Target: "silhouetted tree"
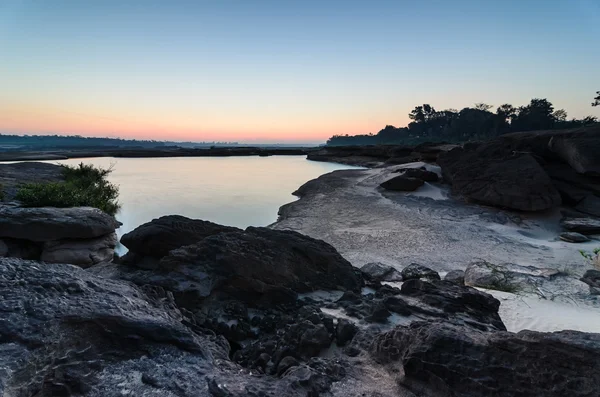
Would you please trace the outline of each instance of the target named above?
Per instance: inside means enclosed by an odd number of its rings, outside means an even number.
[[[593,101],[592,106],[600,106],[600,91],[598,91],[596,92],[597,96],[594,99],[594,103]]]
[[[567,112],[563,109],[558,109],[560,110],[556,110],[553,114],[555,121],[559,122],[563,122],[567,120]]]
[[[486,111],[488,111],[494,106],[483,103],[476,103],[474,108],[477,110]]]
[[[550,129],[553,127],[555,120],[553,116],[554,108],[552,104],[546,99],[540,99],[536,98],[531,100],[530,104],[526,106],[522,106],[518,108],[517,113],[513,120],[511,127],[512,131],[525,131]]]

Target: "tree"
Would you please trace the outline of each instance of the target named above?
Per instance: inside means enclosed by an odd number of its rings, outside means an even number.
[[[597,96],[594,99],[594,103],[593,101],[592,106],[600,106],[600,91],[598,91],[596,92]]]
[[[484,111],[488,111],[494,106],[483,103],[476,103],[474,108],[477,110]]]
[[[556,110],[553,114],[554,119],[559,122],[563,122],[567,120],[567,112],[563,109],[558,109],[560,110]]]
[[[513,105],[509,104],[503,104],[497,108],[496,113],[504,122],[508,122],[508,120],[513,118],[516,114],[517,110]]]
[[[553,116],[554,108],[552,104],[546,99],[541,99],[537,98],[531,100],[530,104],[526,106],[522,106],[518,108],[517,113],[510,128],[514,131],[526,131],[552,129],[554,126],[555,120]]]

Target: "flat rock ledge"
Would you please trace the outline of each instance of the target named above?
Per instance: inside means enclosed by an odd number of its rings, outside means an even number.
[[[64,208],[43,207],[39,208],[25,208],[9,204],[0,206],[0,256],[39,260],[52,263],[68,263],[85,267],[112,260],[114,256],[114,249],[118,241],[114,231],[121,225],[115,218],[97,209],[88,207]]]

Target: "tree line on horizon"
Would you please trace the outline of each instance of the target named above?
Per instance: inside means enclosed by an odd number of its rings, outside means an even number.
[[[332,146],[359,145],[394,144],[414,145],[428,141],[463,142],[489,139],[504,134],[514,132],[573,128],[591,125],[598,123],[598,117],[588,116],[582,119],[567,119],[567,112],[563,109],[555,110],[553,104],[546,99],[533,98],[528,105],[516,107],[510,104],[504,104],[492,111],[493,106],[483,103],[476,104],[472,107],[466,107],[459,111],[455,109],[450,109],[438,111],[432,106],[428,104],[417,106],[409,113],[410,122],[407,127],[396,127],[390,124],[376,134],[348,135],[335,135],[328,139],[327,145]],[[600,92],[599,90],[591,106],[600,106]]]
[[[128,139],[104,137],[87,137],[79,135],[30,135],[0,134],[0,150],[18,150],[16,151],[29,150],[67,149],[104,148],[102,149],[117,148],[163,148],[171,146],[186,147],[192,148],[197,147],[207,148],[213,146],[237,146],[239,142],[183,142]]]

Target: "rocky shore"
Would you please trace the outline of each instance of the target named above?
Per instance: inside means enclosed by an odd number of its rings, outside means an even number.
[[[561,136],[540,133],[461,147],[430,145],[398,152],[364,170],[336,171],[304,184],[296,193],[300,199],[281,208],[279,221],[269,228],[249,227],[245,230],[175,215],[148,221],[120,239],[129,250],[123,258],[114,257],[114,231],[120,224],[97,209],[22,208],[8,199],[0,207],[0,271],[0,395],[11,396],[352,396],[596,396],[600,387],[599,272],[577,252],[581,249],[594,249],[598,233],[595,206],[598,159],[587,149],[596,145],[596,135],[577,131]],[[367,161],[364,152],[345,156],[348,162]],[[4,181],[16,180],[14,166],[2,175]],[[44,177],[54,178],[48,166]],[[320,159],[336,153],[334,148]]]

